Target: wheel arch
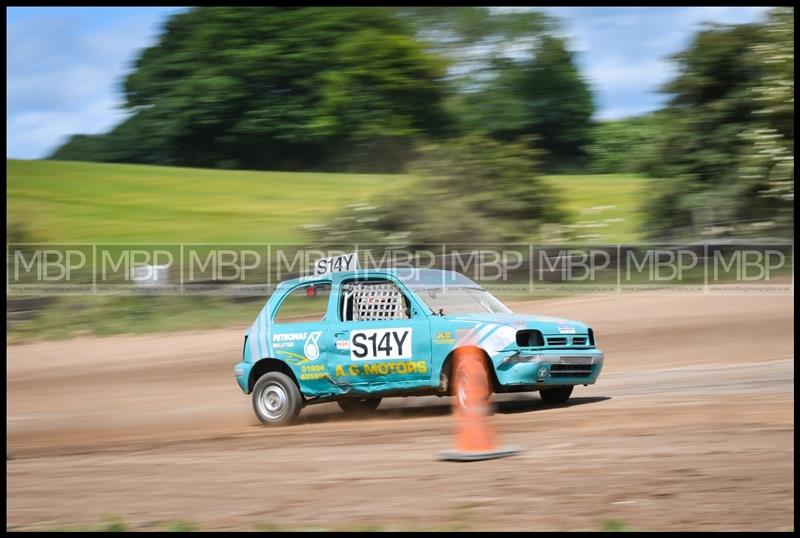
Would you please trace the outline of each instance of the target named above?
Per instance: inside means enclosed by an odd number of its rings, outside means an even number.
[[[273,358],[262,358],[257,361],[251,369],[248,379],[248,389],[247,394],[251,393],[256,382],[263,375],[270,372],[280,372],[290,377],[297,387],[302,397],[303,393],[295,374],[288,364],[281,360]]]
[[[476,351],[481,354],[489,372],[492,384],[492,392],[497,392],[500,385],[494,366],[486,350],[478,346],[462,346],[454,348],[448,353],[439,371],[439,386],[446,394],[450,394],[450,383],[452,371],[453,360],[455,355],[458,350],[469,350]]]

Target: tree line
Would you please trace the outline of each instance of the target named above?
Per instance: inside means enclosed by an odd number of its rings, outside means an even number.
[[[581,158],[594,108],[587,82],[581,77],[564,40],[554,36],[555,22],[542,13],[497,13],[485,8],[373,8],[277,7],[247,8],[200,7],[170,17],[157,43],[142,52],[122,86],[128,118],[104,135],[76,135],[55,151],[51,158],[223,168],[376,172],[400,172],[412,158],[418,142],[437,141],[482,131],[504,141],[534,134],[555,163]],[[515,53],[505,49],[512,42],[520,47]]]
[[[672,57],[677,67],[676,77],[660,89],[670,98],[664,109],[645,116],[595,126],[593,140],[587,148],[592,170],[598,172],[639,172],[655,179],[644,207],[648,236],[668,238],[670,230],[679,230],[688,224],[722,224],[737,229],[736,234],[770,235],[774,237],[793,237],[794,181],[794,8],[780,7],[770,11],[764,22],[738,25],[709,25],[697,33],[687,48]]]
[[[137,163],[238,169],[371,172],[415,172],[431,179],[421,188],[433,198],[456,200],[462,206],[477,207],[493,228],[508,229],[507,237],[520,239],[514,228],[496,220],[492,212],[533,224],[563,220],[556,196],[536,178],[541,172],[586,171],[601,173],[636,172],[656,178],[644,206],[648,231],[653,237],[704,218],[719,221],[767,221],[778,231],[793,224],[793,8],[774,8],[762,23],[709,26],[698,31],[687,48],[673,57],[678,73],[662,90],[670,99],[664,108],[652,114],[610,122],[595,122],[592,92],[554,19],[536,11],[510,13],[475,7],[359,7],[241,8],[199,7],[170,17],[156,44],[142,51],[122,86],[128,118],[104,135],[74,135],[51,155],[53,159]],[[459,218],[438,215],[413,225],[405,215],[383,212],[375,225],[378,232],[430,235],[422,230],[435,227],[443,232]],[[479,189],[480,194],[464,196],[465,189]],[[711,207],[711,217],[696,210]]]

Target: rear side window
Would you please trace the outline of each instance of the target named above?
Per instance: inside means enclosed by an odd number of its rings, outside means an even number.
[[[328,283],[318,283],[299,286],[290,292],[283,300],[274,317],[274,323],[287,323],[313,321],[322,321],[326,315],[332,284]]]
[[[341,321],[369,321],[403,319],[410,319],[410,304],[408,299],[393,282],[385,280],[374,280],[372,281],[356,281],[345,283],[342,288],[340,304]]]

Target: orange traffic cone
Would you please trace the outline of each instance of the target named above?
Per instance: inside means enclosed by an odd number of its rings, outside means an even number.
[[[456,450],[440,453],[440,459],[452,461],[472,461],[499,458],[516,454],[518,450],[508,447],[498,448],[497,437],[487,418],[489,414],[489,374],[480,352],[475,348],[458,348],[454,356],[453,377],[454,388],[453,393],[453,406],[457,421]]]

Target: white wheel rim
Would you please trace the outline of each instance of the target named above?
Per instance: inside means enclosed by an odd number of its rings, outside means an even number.
[[[286,412],[288,405],[288,397],[286,392],[283,387],[277,384],[268,384],[262,391],[257,401],[260,413],[272,421],[280,418]]]

